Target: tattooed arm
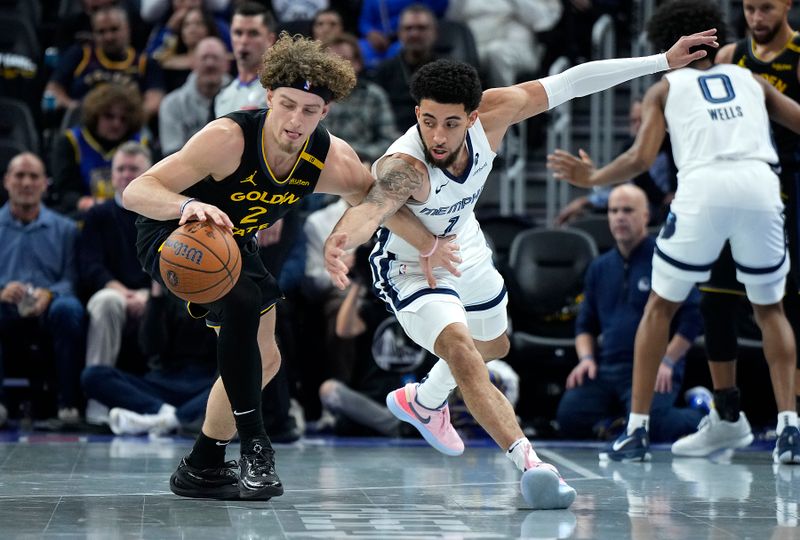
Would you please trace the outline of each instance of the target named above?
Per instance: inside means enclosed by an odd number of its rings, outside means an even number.
[[[335,283],[341,286],[346,285],[347,266],[340,260],[346,251],[364,243],[374,234],[378,227],[388,220],[413,196],[420,197],[422,192],[430,189],[425,166],[417,160],[404,154],[393,154],[382,159],[376,167],[377,179],[363,199],[359,201],[359,194],[355,194],[351,197],[344,196],[353,206],[347,210],[339,221],[326,241],[324,250],[326,266]],[[434,245],[435,237],[430,234],[430,245]]]

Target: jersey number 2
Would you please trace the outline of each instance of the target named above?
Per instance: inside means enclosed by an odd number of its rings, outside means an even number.
[[[717,104],[728,102],[735,98],[735,92],[730,78],[724,74],[714,74],[716,75],[700,76],[698,80],[704,99],[710,103]]]

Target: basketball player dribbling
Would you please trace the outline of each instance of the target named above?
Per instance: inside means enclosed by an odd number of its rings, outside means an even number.
[[[276,282],[260,261],[255,233],[268,227],[297,205],[301,198],[314,192],[337,193],[353,205],[361,200],[374,182],[351,147],[319,126],[332,100],[346,97],[356,82],[350,63],[326,52],[318,42],[283,35],[264,56],[261,79],[270,109],[236,111],[212,122],[191,138],[181,150],[156,164],[129,185],[123,194],[124,207],[139,213],[137,246],[140,261],[150,276],[163,284],[159,271],[159,250],[166,237],[179,225],[191,220],[210,221],[232,232],[242,253],[242,274],[234,287],[225,296],[207,305],[189,305],[190,311],[218,331],[218,364],[220,375],[210,393],[203,427],[190,454],[183,459],[170,481],[171,490],[178,495],[199,498],[236,498],[265,500],[283,493],[283,487],[274,467],[274,453],[264,427],[260,401],[262,388],[275,376],[281,360],[275,339],[275,305],[281,296]],[[396,232],[427,251],[434,240],[417,219],[407,212],[390,224]],[[225,447],[237,431],[241,442],[240,463],[225,462]],[[454,250],[449,246],[436,250],[434,265],[453,268]]]
[[[380,229],[377,245],[370,258],[376,290],[392,309],[407,334],[417,343],[441,358],[422,383],[408,385],[387,395],[387,405],[398,418],[414,425],[434,448],[448,455],[460,455],[465,447],[450,423],[446,400],[457,385],[471,413],[522,473],[521,492],[531,509],[568,508],[577,493],[563,481],[556,468],[541,461],[520,428],[510,403],[491,383],[484,362],[508,354],[506,292],[503,280],[491,263],[491,254],[473,211],[491,169],[492,162],[509,126],[527,119],[571,99],[602,90],[635,77],[682,66],[705,55],[705,51],[690,52],[691,47],[716,44],[714,29],[680,39],[667,53],[644,58],[606,60],[579,65],[556,76],[483,92],[476,71],[469,65],[440,59],[421,68],[411,80],[411,93],[416,103],[417,122],[373,166],[377,184],[361,204],[346,211],[325,245],[326,265],[335,283],[342,287],[347,284],[347,266],[340,260],[346,250],[366,241],[383,220],[402,207],[410,209],[438,239],[429,250],[448,240],[445,236],[455,234],[460,244],[460,277],[438,272],[439,287],[429,288],[417,259],[421,252],[388,230]]]

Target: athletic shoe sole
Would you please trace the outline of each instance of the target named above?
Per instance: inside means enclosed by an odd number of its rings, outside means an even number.
[[[239,484],[238,493],[240,500],[254,500],[265,501],[269,500],[273,497],[281,496],[284,492],[283,487],[268,486],[258,490],[253,490],[244,486],[240,479]]]
[[[574,502],[576,495],[575,489],[570,488],[560,489],[561,483],[557,474],[544,468],[533,468],[524,472],[520,481],[520,488],[524,499],[533,510],[566,509]]]
[[[687,450],[683,451],[672,449],[672,454],[676,456],[685,457],[706,457],[721,450],[732,449],[738,449],[748,447],[753,441],[754,437],[752,433],[749,434],[738,439],[733,439],[728,441],[724,441],[716,445],[712,449],[707,448],[692,450]]]
[[[434,448],[445,455],[452,456],[458,456],[463,454],[463,450],[454,450],[443,445],[429,430],[424,427],[425,425],[415,418],[407,413],[399,403],[395,400],[395,390],[386,395],[386,405],[395,417],[414,426],[427,442]]]
[[[207,499],[230,500],[236,500],[240,499],[239,487],[235,484],[212,489],[199,489],[195,487],[182,487],[177,481],[174,474],[170,479],[170,489],[174,494],[182,497]]]

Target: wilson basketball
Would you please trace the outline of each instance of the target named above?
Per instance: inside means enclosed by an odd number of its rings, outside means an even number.
[[[160,273],[165,284],[175,295],[184,300],[200,304],[210,303],[224,296],[234,286],[240,275],[242,263],[241,254],[232,234],[212,223],[194,221],[185,224],[173,231],[163,244],[160,254]]]

